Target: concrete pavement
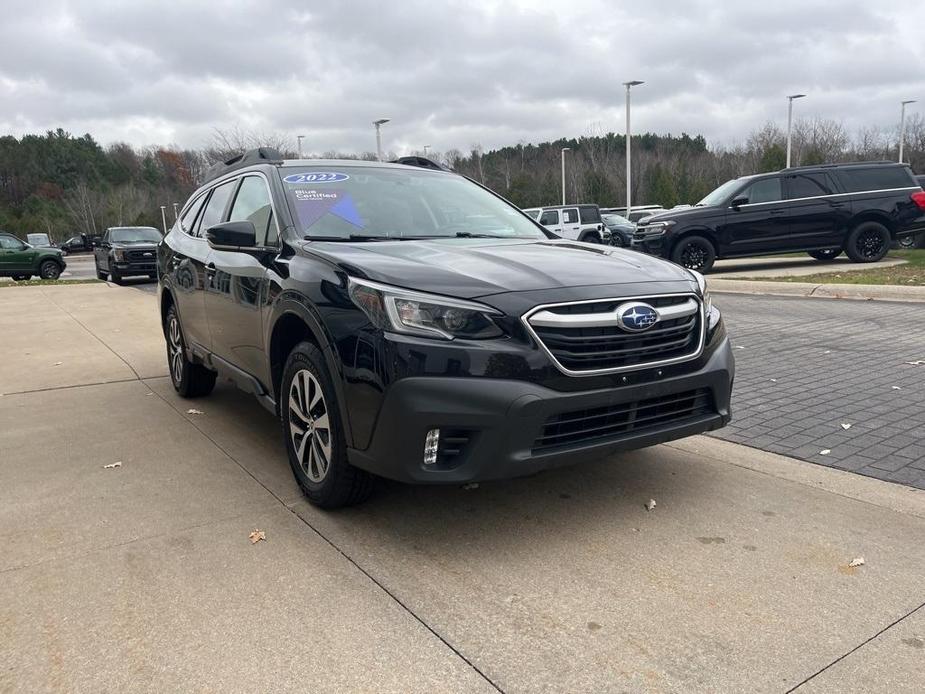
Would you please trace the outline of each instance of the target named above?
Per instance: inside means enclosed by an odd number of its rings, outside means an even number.
[[[249,397],[222,383],[211,397],[192,402],[177,398],[166,376],[153,296],[129,289],[95,285],[0,291],[0,318],[22,335],[0,364],[0,522],[5,551],[0,557],[0,692],[97,690],[348,691],[786,691],[799,686],[918,692],[925,677],[923,650],[925,492],[702,437],[530,478],[482,485],[477,489],[409,487],[385,482],[367,505],[335,513],[320,512],[304,502],[289,472],[276,420]],[[63,323],[58,345],[79,340],[88,372],[26,369],[55,357],[54,345],[43,344],[39,363],[20,354],[42,340],[51,315]],[[35,323],[14,305],[28,298],[44,318]],[[252,545],[246,536],[259,527],[268,539]],[[856,555],[866,558],[863,567],[847,567]]]
[[[856,270],[868,270],[905,264],[906,260],[888,256],[876,263],[855,263],[843,255],[830,261],[820,262],[804,254],[804,256],[764,257],[718,260],[709,274],[710,278],[727,279],[737,279],[743,277],[787,277],[808,276],[818,274],[834,274]]]

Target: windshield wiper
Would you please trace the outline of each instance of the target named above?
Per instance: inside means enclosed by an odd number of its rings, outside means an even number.
[[[475,233],[463,231],[455,232],[455,238],[512,238],[510,237],[503,237],[493,234]]]
[[[369,241],[381,241],[396,240],[402,237],[393,237],[373,235],[351,234],[348,236],[313,236],[307,235],[303,237],[305,240],[314,241],[326,241],[339,242],[358,241],[362,242]]]

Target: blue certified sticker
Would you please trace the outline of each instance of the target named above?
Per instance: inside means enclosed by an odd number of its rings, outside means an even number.
[[[333,172],[308,172],[288,175],[283,180],[288,183],[296,184],[341,182],[349,179],[348,174]]]

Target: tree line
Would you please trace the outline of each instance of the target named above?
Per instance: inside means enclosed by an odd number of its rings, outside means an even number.
[[[210,165],[256,146],[271,146],[294,158],[293,143],[283,136],[238,130],[217,131],[204,148],[151,147],[139,149],[120,142],[103,147],[90,135],[75,136],[60,129],[42,134],[0,137],[0,229],[23,235],[42,231],[58,242],[78,233],[98,234],[110,226],[130,225],[161,226],[161,206],[165,207],[169,225],[174,219],[174,204],[181,206],[202,181]],[[554,204],[562,200],[560,162],[562,148],[566,146],[566,199],[570,202],[617,206],[625,204],[625,138],[623,134],[592,132],[584,136],[536,144],[522,143],[486,151],[476,143],[467,149],[427,155],[488,186],[521,207]],[[710,147],[702,135],[660,135],[649,133],[633,136],[633,204],[693,204],[724,181],[742,175],[784,168],[786,134],[771,122],[752,133],[743,144]],[[811,164],[861,160],[897,160],[898,133],[870,127],[852,135],[837,121],[806,119],[795,122],[792,151],[793,164]],[[925,120],[917,113],[908,120],[904,158],[918,172],[925,172]],[[308,156],[328,158],[376,159],[374,152],[348,153],[329,151]]]

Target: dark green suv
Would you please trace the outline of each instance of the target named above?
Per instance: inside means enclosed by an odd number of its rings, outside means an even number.
[[[36,274],[43,279],[53,280],[58,278],[66,266],[60,249],[47,247],[35,247],[6,232],[0,232],[0,277],[11,277],[15,280],[27,280]]]

